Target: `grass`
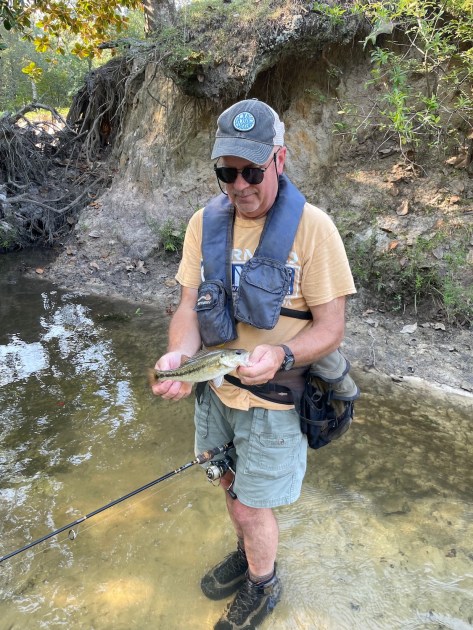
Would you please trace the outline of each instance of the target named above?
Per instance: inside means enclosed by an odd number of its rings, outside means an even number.
[[[185,221],[181,221],[177,227],[171,219],[167,219],[157,230],[162,245],[165,252],[170,253],[177,253],[181,254],[182,252],[184,240],[187,225]]]
[[[470,326],[473,325],[473,270],[469,271],[466,261],[473,232],[472,227],[458,226],[454,228],[450,226],[437,232],[430,240],[420,236],[411,246],[402,246],[389,251],[381,251],[376,242],[376,232],[370,237],[362,241],[353,236],[354,231],[342,230],[356,285],[372,292],[387,310],[396,311],[408,309],[428,314],[440,310],[449,322]],[[433,254],[434,250],[444,250],[443,257],[438,261]]]

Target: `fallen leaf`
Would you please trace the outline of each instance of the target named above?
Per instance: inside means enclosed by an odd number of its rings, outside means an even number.
[[[398,148],[384,148],[378,150],[378,153],[381,159],[388,157],[398,152]]]
[[[415,324],[407,325],[406,325],[401,329],[400,333],[403,334],[413,334],[417,329],[417,323],[413,323]]]
[[[445,164],[452,166],[457,169],[466,167],[467,165],[467,153],[465,152],[461,152],[461,153],[446,160],[445,159]]]
[[[396,214],[399,216],[404,216],[408,214],[409,212],[409,201],[406,199],[400,203],[396,210]]]
[[[145,265],[144,261],[140,260],[139,259],[136,265],[136,270],[142,273],[143,274],[148,274],[149,272],[149,270],[145,268],[144,264]]]
[[[399,244],[399,241],[391,241],[388,246],[388,251],[389,251],[393,250],[397,248]]]

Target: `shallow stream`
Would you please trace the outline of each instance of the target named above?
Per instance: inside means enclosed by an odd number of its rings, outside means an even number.
[[[473,629],[473,404],[427,392],[415,395],[394,384],[383,387],[368,386],[358,404],[356,422],[340,442],[311,454],[302,496],[297,504],[277,511],[280,528],[279,570],[285,587],[281,602],[263,627],[280,630]],[[193,460],[192,400],[172,404],[152,397],[145,374],[165,347],[168,315],[158,309],[64,292],[42,281],[23,277],[16,269],[18,256],[0,256],[0,557]],[[57,628],[101,630],[211,629],[226,603],[208,601],[198,589],[201,575],[235,546],[220,489],[211,486],[196,466],[76,526],[73,534],[64,533],[0,564],[0,630]]]

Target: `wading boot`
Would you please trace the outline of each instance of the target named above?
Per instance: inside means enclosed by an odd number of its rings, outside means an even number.
[[[248,568],[248,564],[245,552],[238,546],[237,550],[228,555],[224,560],[212,568],[201,580],[201,588],[204,594],[209,598],[213,600],[218,600],[226,597],[237,591],[246,578],[246,572]]]
[[[270,580],[262,584],[255,584],[247,577],[228,609],[214,627],[214,630],[255,630],[258,626],[273,610],[281,596],[282,589],[281,584],[276,574]]]

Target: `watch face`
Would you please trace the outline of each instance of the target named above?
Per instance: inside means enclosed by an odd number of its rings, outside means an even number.
[[[293,355],[289,348],[285,346],[282,346],[284,350],[285,354],[281,367],[282,370],[289,370],[293,367],[295,360]]]
[[[287,354],[283,362],[284,370],[289,370],[293,367],[294,363],[294,357]]]

